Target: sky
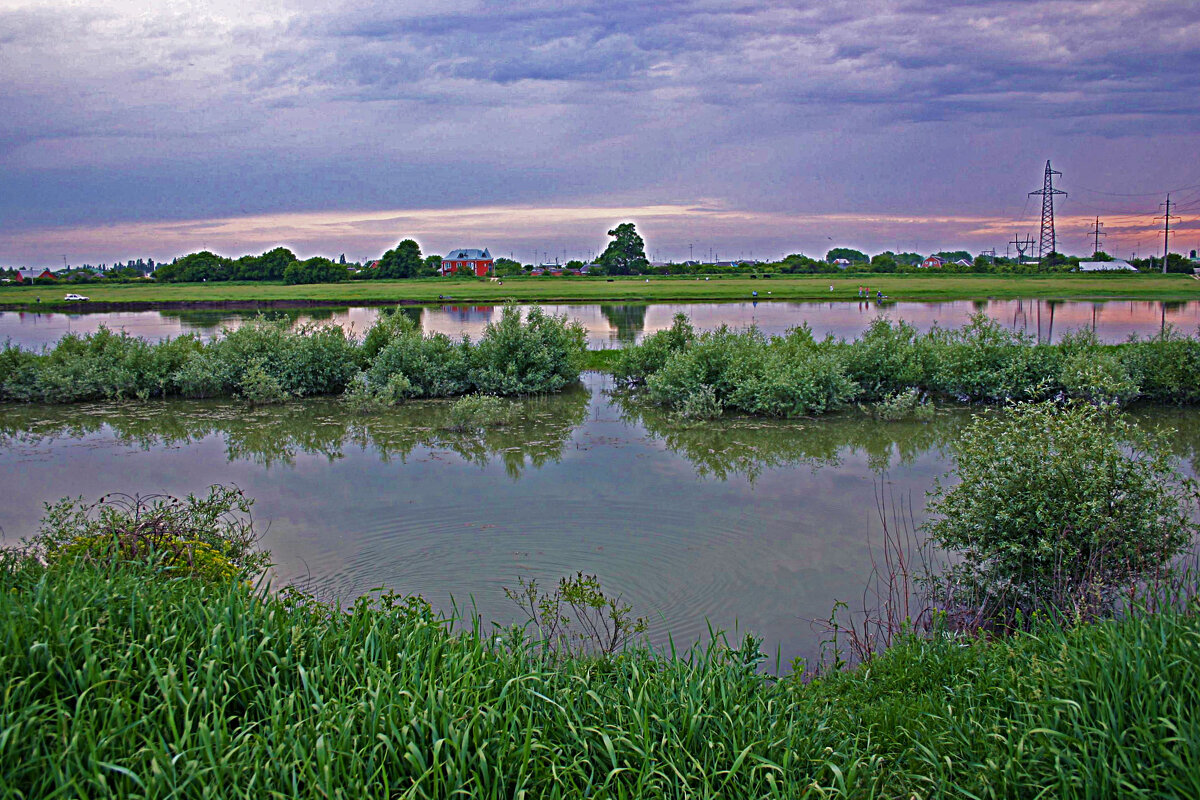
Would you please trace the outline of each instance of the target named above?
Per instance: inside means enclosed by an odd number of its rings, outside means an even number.
[[[602,250],[615,224],[635,221],[652,259],[777,258],[794,251],[819,256],[836,244],[871,252],[1006,249],[1015,236],[1037,236],[1045,161],[1059,170],[1058,235],[1062,252],[1091,253],[1088,229],[1098,215],[1108,234],[1104,249],[1121,257],[1162,252],[1161,204],[1169,190],[1178,206],[1173,252],[1200,248],[1200,3],[1195,0],[796,0],[637,0],[497,2],[478,0],[267,0],[258,4],[223,0],[0,0],[0,265],[52,266],[150,257],[161,260],[203,248],[234,256],[286,245],[299,254],[373,258],[403,238],[416,238],[426,254],[478,246],[525,262],[590,256]]]

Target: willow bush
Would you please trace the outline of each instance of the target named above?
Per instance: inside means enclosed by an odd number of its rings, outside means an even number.
[[[649,336],[642,344],[623,349],[612,370],[619,384],[642,391],[647,400],[682,413],[697,407],[734,410],[750,414],[790,417],[834,410],[853,402],[878,402],[914,393],[952,401],[992,403],[1079,399],[1098,405],[1124,405],[1137,401],[1184,404],[1200,402],[1200,341],[1168,330],[1155,338],[1105,346],[1088,332],[1072,333],[1056,344],[1040,343],[1025,333],[1011,331],[981,314],[959,329],[935,329],[921,335],[908,323],[876,319],[858,340],[814,339],[806,326],[772,338],[753,328],[737,331],[724,327],[697,335],[684,317],[677,318],[672,328]]]
[[[1164,433],[1148,433],[1106,407],[1077,402],[1064,405],[1048,403],[1014,405],[998,415],[978,416],[951,444],[954,469],[935,485],[928,508],[932,516],[923,529],[936,545],[956,555],[955,563],[937,580],[938,593],[954,607],[974,609],[981,621],[1010,624],[1018,614],[1027,620],[1035,613],[1087,619],[1106,612],[1148,577],[1162,579],[1177,555],[1200,535],[1196,514],[1197,484],[1182,474]]]
[[[0,352],[0,401],[51,403],[179,397],[188,398],[239,397],[252,404],[280,402],[293,398],[340,394],[351,388],[357,397],[391,403],[410,397],[444,397],[476,392],[505,395],[555,392],[578,379],[586,343],[582,326],[532,308],[524,321],[515,307],[506,307],[497,323],[489,325],[478,342],[436,334],[424,335],[407,314],[384,313],[362,341],[349,337],[339,325],[309,325],[293,328],[284,322],[259,319],[224,333],[209,343],[192,334],[156,343],[103,328],[89,335],[67,334],[54,347],[35,353],[7,344]]]

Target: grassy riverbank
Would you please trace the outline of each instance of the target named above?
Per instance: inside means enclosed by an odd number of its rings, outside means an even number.
[[[663,277],[573,278],[533,277],[505,278],[503,285],[485,280],[431,279],[354,281],[331,284],[288,285],[273,283],[156,284],[151,282],[85,286],[80,291],[91,298],[87,303],[66,303],[61,299],[71,286],[0,287],[0,309],[40,307],[83,309],[221,306],[226,305],[340,305],[401,303],[452,303],[542,302],[705,302],[749,300],[757,290],[759,300],[854,300],[864,285],[895,300],[929,301],[1008,298],[1185,300],[1200,299],[1200,281],[1186,275],[1131,274],[980,275],[866,275],[773,276],[769,278],[725,277],[698,280],[694,277]]]
[[[485,631],[457,630],[418,605],[358,606],[348,614],[259,594],[239,583],[209,587],[191,579],[166,581],[135,566],[101,572],[89,567],[56,570],[11,560],[0,567],[0,785],[5,796],[240,797],[542,797],[1029,797],[1045,791],[1056,797],[1194,797],[1200,794],[1200,661],[1194,657],[1200,618],[1174,614],[1012,636],[997,642],[907,639],[865,667],[808,684],[772,681],[755,672],[756,649],[713,643],[673,657],[638,648],[610,661],[583,657],[549,660],[520,636],[493,637]]]

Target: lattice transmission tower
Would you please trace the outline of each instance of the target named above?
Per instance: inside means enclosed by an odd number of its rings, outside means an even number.
[[[1054,223],[1054,212],[1053,199],[1055,195],[1067,196],[1067,192],[1053,188],[1053,176],[1062,176],[1062,172],[1052,170],[1049,159],[1046,165],[1043,188],[1038,191],[1030,192],[1029,196],[1042,196],[1042,213],[1038,257],[1040,266],[1043,259],[1051,253],[1056,252],[1056,239]]]

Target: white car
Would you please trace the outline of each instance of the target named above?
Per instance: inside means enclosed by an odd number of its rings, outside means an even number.
[[[73,293],[67,293],[64,298],[65,301],[88,301],[89,297]]]

